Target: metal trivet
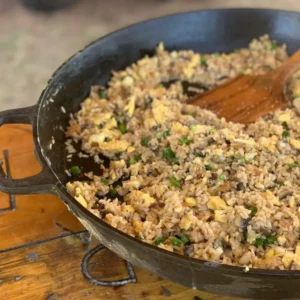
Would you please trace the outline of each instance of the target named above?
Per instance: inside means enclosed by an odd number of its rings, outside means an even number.
[[[12,211],[16,209],[16,206],[15,195],[11,194],[8,195],[9,199],[9,207],[0,209],[0,213],[3,213],[8,211]],[[4,159],[6,167],[6,175],[8,178],[12,178],[11,175],[11,170],[9,162],[9,153],[7,149],[3,150]],[[3,164],[2,160],[0,160],[0,166]]]
[[[83,274],[86,279],[92,284],[100,286],[111,286],[109,287],[121,286],[130,283],[136,283],[137,281],[134,269],[132,265],[129,262],[125,261],[129,277],[125,279],[113,281],[103,281],[96,279],[93,278],[90,274],[88,270],[89,263],[92,257],[106,247],[101,244],[100,244],[88,252],[84,257],[82,261],[81,268]]]

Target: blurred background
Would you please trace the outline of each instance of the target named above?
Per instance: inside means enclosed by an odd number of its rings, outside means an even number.
[[[127,25],[143,20],[172,13],[199,9],[225,7],[264,7],[300,11],[300,0],[294,0],[155,0],[33,0],[0,0],[0,96],[1,110],[35,104],[41,92],[54,71],[70,56],[90,42],[110,32]]]

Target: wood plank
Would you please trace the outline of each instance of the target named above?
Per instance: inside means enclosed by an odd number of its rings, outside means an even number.
[[[92,285],[83,278],[80,267],[83,256],[91,247],[83,243],[79,234],[66,237],[0,254],[0,295],[0,299],[28,300],[29,299],[62,299],[66,300],[93,299],[103,299],[110,300],[121,299],[136,300],[140,299],[153,300],[159,300],[168,299],[173,300],[186,299],[191,300],[196,299],[209,299],[213,300],[221,299],[221,297],[198,291],[193,290],[174,283],[169,282],[135,268],[137,278],[138,282],[125,285],[121,287],[102,287]],[[101,280],[115,280],[127,277],[124,262],[111,252],[105,249],[98,254],[90,262],[91,274],[97,276],[101,275]],[[170,292],[170,296],[166,297],[162,289],[162,286]],[[222,297],[222,300],[228,300],[234,298],[226,297]],[[91,246],[95,246],[97,242],[93,241]]]
[[[69,231],[74,232],[78,232],[84,230],[83,226],[74,216],[70,214],[66,207],[60,199],[52,195],[21,195],[16,197],[16,209],[12,211],[7,211],[0,214],[0,250],[17,246],[37,240],[42,240],[59,236]],[[33,150],[32,132],[30,125],[4,125],[0,130],[1,149],[9,149],[9,162],[13,178],[20,178],[33,175],[40,171],[41,168],[34,155]],[[9,207],[8,195],[0,192],[0,209]],[[3,154],[1,150],[0,159],[3,159]]]

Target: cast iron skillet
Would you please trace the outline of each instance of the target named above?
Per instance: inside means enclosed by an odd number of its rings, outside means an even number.
[[[95,235],[104,245],[129,262],[159,276],[184,285],[213,293],[255,299],[292,299],[300,296],[300,272],[272,270],[252,269],[245,274],[244,268],[221,265],[217,263],[198,260],[175,254],[141,242],[122,233],[95,217],[72,198],[64,186],[68,178],[65,172],[64,133],[59,129],[59,125],[65,128],[69,118],[69,113],[74,113],[79,109],[81,101],[88,95],[91,84],[106,84],[111,75],[111,71],[122,69],[147,54],[152,54],[159,41],[164,41],[166,49],[191,49],[204,52],[228,51],[247,46],[251,39],[267,33],[281,43],[287,43],[289,55],[300,47],[300,13],[283,11],[252,9],[226,9],[220,10],[200,11],[178,14],[143,22],[120,30],[98,40],[71,58],[57,70],[35,106],[7,111],[0,113],[0,125],[7,123],[32,123],[36,156],[43,168],[40,174],[27,178],[14,180],[5,177],[4,171],[0,169],[0,190],[9,193],[21,194],[36,193],[52,193],[58,195],[66,204],[69,209],[91,233]],[[52,135],[56,141],[50,151],[49,146]],[[67,110],[67,114],[62,112],[61,105]],[[51,98],[55,102],[48,102]]]

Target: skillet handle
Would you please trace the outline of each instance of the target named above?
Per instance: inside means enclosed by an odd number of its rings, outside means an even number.
[[[9,169],[6,167],[7,171],[6,175],[3,168],[3,161],[0,160],[0,191],[11,194],[27,194],[50,193],[55,193],[54,187],[55,179],[53,174],[51,174],[49,170],[43,168],[41,172],[33,176],[21,179],[13,179],[11,178]],[[0,112],[0,127],[5,124],[32,124],[35,111],[36,111],[36,106],[14,109]],[[3,152],[7,157],[7,152]]]

